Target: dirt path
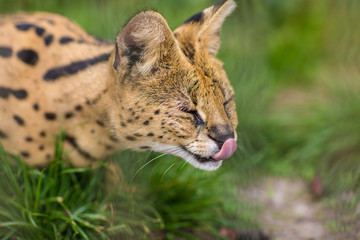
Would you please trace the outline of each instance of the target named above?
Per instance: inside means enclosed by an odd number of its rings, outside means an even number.
[[[242,190],[242,195],[245,200],[262,206],[262,209],[259,213],[258,218],[262,226],[262,230],[273,240],[312,240],[333,239],[327,227],[325,227],[326,222],[324,219],[324,208],[320,202],[314,201],[308,190],[308,186],[303,181],[290,179],[278,178],[268,178],[248,189]]]

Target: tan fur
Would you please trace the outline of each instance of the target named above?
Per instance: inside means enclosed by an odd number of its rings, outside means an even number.
[[[210,156],[219,151],[219,143],[221,137],[234,135],[237,124],[234,99],[234,93],[220,62],[215,56],[219,46],[219,32],[226,16],[233,10],[235,5],[233,0],[229,0],[204,10],[201,21],[187,21],[172,33],[166,21],[159,13],[152,11],[144,11],[134,16],[117,35],[115,45],[100,41],[84,32],[81,28],[64,17],[48,13],[22,14],[0,18],[0,139],[6,150],[12,153],[22,155],[25,162],[31,165],[44,165],[53,157],[54,139],[61,129],[67,134],[64,145],[65,151],[75,166],[83,166],[121,149],[131,149],[139,151],[152,150],[180,156],[196,167],[207,170],[213,170],[221,166],[221,161],[206,161]],[[19,51],[29,49],[36,51],[38,59],[32,59],[32,54],[19,57]],[[47,46],[44,39],[53,36],[51,43]],[[78,68],[76,72],[69,67]],[[107,53],[110,57],[103,59]],[[200,115],[202,122],[197,120]],[[67,43],[64,37],[69,37]]]

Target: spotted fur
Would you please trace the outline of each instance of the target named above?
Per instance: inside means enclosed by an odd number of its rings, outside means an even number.
[[[131,149],[139,151],[152,150],[172,154],[180,157],[196,167],[207,170],[217,169],[222,163],[209,157],[217,152],[227,138],[236,138],[237,115],[235,111],[234,92],[220,61],[216,57],[220,42],[219,35],[222,24],[235,7],[234,0],[227,0],[218,3],[191,17],[172,33],[167,22],[157,11],[144,11],[137,14],[123,27],[117,35],[114,43],[100,40],[90,35],[68,19],[59,15],[47,13],[21,14],[0,17],[0,139],[6,150],[12,153],[21,155],[26,163],[33,166],[46,164],[54,155],[53,142],[61,127],[65,133],[64,148],[73,164],[77,166],[85,166],[114,152],[123,149]]]

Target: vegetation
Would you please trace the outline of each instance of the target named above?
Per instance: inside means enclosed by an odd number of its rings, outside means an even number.
[[[360,112],[359,83],[360,49],[359,45],[360,31],[357,25],[360,19],[360,3],[352,0],[288,0],[239,0],[237,9],[225,24],[222,33],[222,44],[219,56],[235,88],[239,119],[238,136],[239,148],[233,158],[225,162],[221,170],[209,174],[192,168],[175,158],[153,153],[141,153],[125,152],[110,158],[122,168],[123,185],[104,188],[104,175],[109,167],[104,164],[97,170],[77,169],[64,165],[65,155],[61,153],[61,140],[57,144],[57,154],[52,164],[45,169],[31,169],[25,166],[17,156],[7,156],[1,149],[0,176],[0,236],[4,239],[106,239],[119,237],[126,239],[155,237],[173,239],[180,236],[190,239],[205,233],[221,238],[217,230],[222,227],[231,227],[235,229],[259,228],[253,217],[258,209],[248,203],[239,202],[237,190],[267,175],[277,175],[303,178],[309,181],[316,177],[321,178],[326,194],[325,201],[342,208],[344,215],[328,223],[332,231],[351,231],[353,225],[349,224],[360,217],[353,213],[360,198]],[[0,13],[9,13],[21,10],[58,12],[73,19],[91,33],[112,40],[119,29],[133,13],[144,8],[155,8],[164,15],[172,30],[195,12],[213,4],[211,0],[191,1],[147,1],[143,0],[127,1],[107,0],[79,1],[61,0],[51,1],[29,0],[0,0]],[[344,193],[351,193],[352,198],[344,203],[336,198]],[[13,168],[8,161],[16,161],[19,167]],[[342,227],[343,221],[347,221],[347,227]]]

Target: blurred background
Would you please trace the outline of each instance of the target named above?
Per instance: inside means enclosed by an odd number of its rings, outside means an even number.
[[[152,238],[157,239],[311,239],[299,235],[298,231],[310,231],[303,228],[297,229],[302,221],[319,227],[311,230],[320,234],[309,237],[316,239],[360,239],[360,76],[360,0],[237,0],[237,8],[224,24],[221,34],[222,44],[218,56],[222,61],[235,90],[239,125],[237,131],[239,148],[230,160],[225,161],[221,170],[210,173],[194,169],[175,158],[154,153],[123,152],[110,158],[122,168],[120,176],[127,184],[121,187],[126,196],[110,195],[93,186],[89,192],[102,191],[94,201],[103,202],[102,208],[89,208],[87,214],[109,214],[115,219],[110,222],[96,218],[88,220],[94,228],[66,215],[58,225],[50,227],[44,217],[38,222],[39,215],[30,214],[31,218],[20,214],[19,219],[0,216],[0,236],[11,230],[6,236],[12,239],[19,239],[15,232],[24,225],[9,224],[26,218],[30,235],[24,229],[24,236],[51,236],[56,232],[61,232],[55,237],[71,236],[75,239],[104,239],[116,236],[132,239]],[[144,9],[155,9],[164,15],[173,30],[190,16],[214,4],[213,0],[134,0],[130,1],[114,0],[0,0],[0,14],[7,14],[23,11],[47,11],[62,14],[73,20],[93,35],[112,40],[123,25],[134,13]],[[15,178],[23,175],[28,171],[34,186],[39,186],[40,172],[28,170],[15,174]],[[96,178],[86,170],[84,174],[74,171],[77,179]],[[297,212],[289,208],[290,203],[300,201],[304,206]],[[38,197],[49,198],[45,189]],[[17,183],[21,189],[26,188],[23,180]],[[38,207],[45,215],[49,209]],[[282,195],[280,203],[273,199]]]

